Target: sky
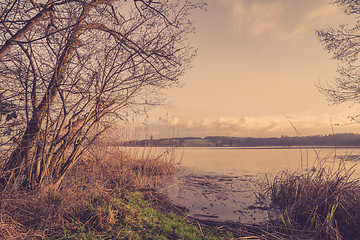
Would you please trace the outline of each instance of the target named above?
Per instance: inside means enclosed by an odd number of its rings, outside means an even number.
[[[253,137],[279,137],[283,135],[292,136],[298,135],[297,131],[302,135],[310,135],[352,132],[359,132],[360,126],[355,124],[349,124],[348,116],[354,115],[358,106],[347,104],[336,106],[329,104],[325,96],[320,93],[316,87],[319,83],[325,85],[333,80],[339,65],[319,42],[315,34],[315,30],[330,26],[334,27],[346,23],[355,23],[355,16],[346,16],[337,5],[330,4],[330,0],[208,0],[206,11],[195,11],[191,18],[195,21],[196,34],[191,37],[191,42],[198,50],[198,55],[193,63],[193,67],[182,78],[183,87],[170,89],[165,91],[169,105],[164,108],[149,110],[146,122],[146,135],[156,137],[193,137],[216,136]]]

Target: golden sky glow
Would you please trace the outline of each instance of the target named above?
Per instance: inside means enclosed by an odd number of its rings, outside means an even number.
[[[358,106],[329,106],[325,96],[321,95],[315,85],[320,82],[324,85],[336,76],[337,62],[331,59],[331,55],[325,51],[315,36],[315,29],[354,22],[354,16],[347,16],[335,5],[330,5],[328,0],[217,0],[208,0],[207,12],[197,11],[193,16],[198,30],[191,41],[199,50],[198,56],[194,62],[193,67],[183,78],[184,87],[180,89],[172,89],[165,92],[173,106],[166,109],[149,111],[150,119],[149,135],[162,136],[165,125],[172,130],[167,135],[188,136],[223,135],[244,137],[249,136],[269,136],[296,135],[288,120],[290,120],[303,135],[332,133],[332,125],[335,132],[358,132],[359,125],[335,126],[348,122],[347,116],[352,115]]]

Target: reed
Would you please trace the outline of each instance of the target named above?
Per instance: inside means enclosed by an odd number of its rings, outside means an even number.
[[[354,179],[352,168],[348,169],[346,167],[344,161],[340,161],[339,166],[335,169],[328,167],[324,164],[319,164],[321,167],[316,170],[312,171],[291,172],[285,171],[275,176],[272,180],[268,180],[265,190],[265,195],[270,202],[266,203],[278,211],[279,218],[269,223],[275,228],[282,232],[292,235],[308,236],[317,239],[359,239],[360,233],[360,190],[359,179]]]
[[[156,151],[152,148],[137,148],[133,149],[120,147],[113,147],[101,148],[101,146],[93,146],[90,150],[73,169],[68,175],[63,184],[65,186],[94,185],[98,184],[106,188],[114,188],[118,187],[125,188],[129,187],[134,188],[148,188],[155,187],[163,182],[164,178],[174,174],[178,166],[178,161],[173,157],[173,148],[164,148]]]

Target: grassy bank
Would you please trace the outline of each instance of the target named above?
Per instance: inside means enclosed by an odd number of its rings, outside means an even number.
[[[177,164],[172,160],[170,151],[159,154],[149,154],[149,151],[138,154],[128,154],[121,149],[115,148],[107,150],[95,146],[68,175],[64,180],[61,188],[57,190],[45,189],[30,192],[18,191],[7,189],[0,195],[0,239],[232,239],[232,234],[215,227],[211,227],[188,218],[185,209],[175,206],[164,196],[150,189],[176,170]]]
[[[110,192],[104,190],[93,191],[73,192],[46,192],[42,194],[23,196],[8,198],[2,209],[0,235],[1,239],[85,239],[221,239],[228,238],[226,234],[206,227],[200,228],[185,218],[180,209],[166,204],[164,200],[152,191],[142,190],[124,190],[114,189]]]

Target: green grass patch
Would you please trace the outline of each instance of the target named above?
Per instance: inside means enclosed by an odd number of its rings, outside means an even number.
[[[65,225],[61,232],[55,234],[52,238],[59,239],[154,239],[231,239],[232,235],[206,227],[201,228],[190,221],[181,216],[171,212],[162,212],[151,207],[152,200],[148,198],[146,193],[138,191],[116,191],[106,196],[91,196],[87,201],[85,206],[78,206],[78,211],[73,219],[76,227],[73,224]]]
[[[184,141],[183,146],[186,147],[215,147],[216,145],[212,140],[206,139],[188,139]]]

